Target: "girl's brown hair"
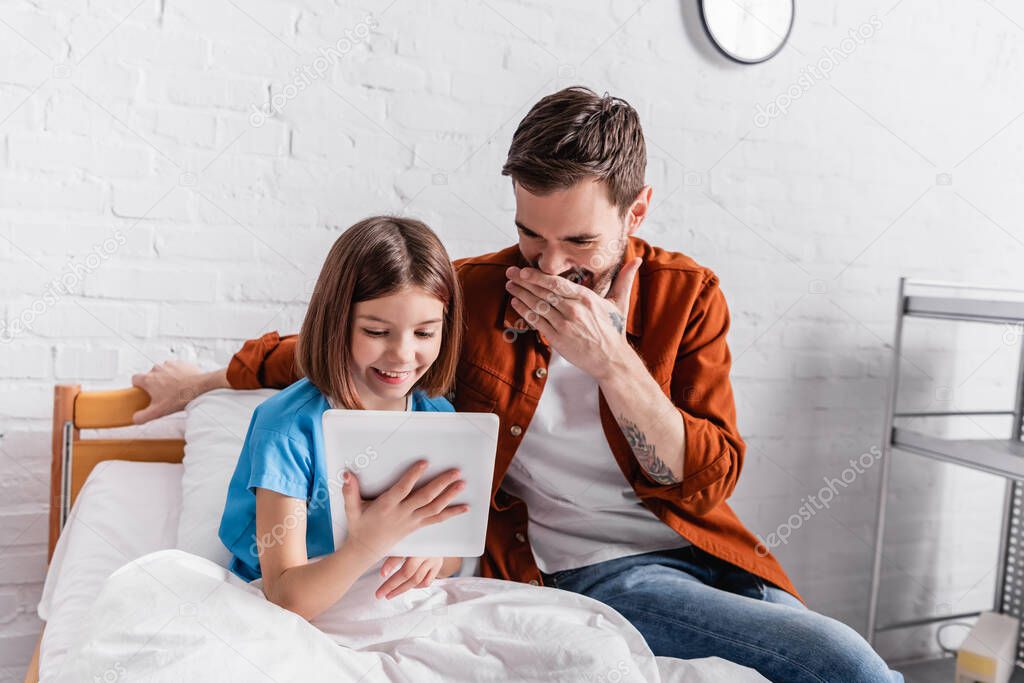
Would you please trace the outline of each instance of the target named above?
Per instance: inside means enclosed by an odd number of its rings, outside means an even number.
[[[439,356],[414,386],[432,396],[446,394],[453,382],[463,331],[461,288],[446,250],[434,232],[421,221],[393,216],[376,216],[358,222],[343,233],[331,247],[317,281],[297,342],[296,361],[299,368],[322,393],[349,409],[363,408],[351,376],[352,319],[356,303],[393,294],[409,286],[420,287],[437,297],[445,306],[441,345]]]

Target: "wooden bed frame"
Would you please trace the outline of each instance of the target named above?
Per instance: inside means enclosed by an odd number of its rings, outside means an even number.
[[[103,391],[81,391],[80,385],[56,385],[54,395],[50,492],[48,561],[52,558],[55,546],[72,505],[91,471],[98,463],[108,460],[124,460],[144,462],[181,462],[184,454],[184,439],[143,439],[133,438],[117,439],[81,438],[80,430],[131,426],[133,413],[147,406],[150,401],[149,395],[139,388]],[[25,683],[38,683],[40,646],[42,639],[41,633],[24,679]]]

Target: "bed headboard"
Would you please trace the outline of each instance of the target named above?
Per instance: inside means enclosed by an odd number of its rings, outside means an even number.
[[[149,394],[138,388],[98,391],[82,391],[80,385],[55,385],[53,417],[48,561],[52,556],[57,540],[74,500],[92,469],[100,462],[111,459],[148,462],[182,462],[185,441],[181,439],[99,438],[82,438],[79,430],[119,427],[131,425],[134,412],[147,406],[150,401]]]

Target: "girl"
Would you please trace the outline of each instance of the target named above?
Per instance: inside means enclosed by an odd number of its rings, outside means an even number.
[[[362,501],[356,476],[346,470],[342,487],[347,524],[340,547],[335,548],[320,420],[328,408],[452,412],[452,405],[442,397],[453,381],[462,332],[462,302],[459,284],[446,251],[436,235],[421,221],[386,216],[365,219],[345,231],[330,250],[313,292],[301,330],[296,358],[306,377],[261,404],[255,411],[230,485],[218,535],[233,555],[230,570],[249,582],[262,577],[262,590],[269,600],[311,621],[342,597],[358,578],[378,565],[382,575],[393,574],[378,589],[375,596],[390,598],[458,571],[461,558],[384,558],[391,545],[415,530],[465,512],[468,506],[450,504],[464,486],[457,469],[444,473],[414,491],[426,462],[414,464],[397,484],[373,501]]]

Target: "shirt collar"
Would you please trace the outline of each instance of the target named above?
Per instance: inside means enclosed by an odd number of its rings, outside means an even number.
[[[641,265],[640,273],[636,276],[631,290],[626,330],[628,335],[639,338],[642,334],[643,324],[642,310],[639,304],[640,288],[640,278],[645,266]],[[518,314],[511,304],[511,296],[506,290],[504,294],[503,314],[498,326],[516,336],[531,329],[524,319]],[[624,256],[624,262],[628,262],[642,254],[642,241],[634,237],[629,237]],[[522,255],[517,249],[516,266],[521,268],[530,266]]]
[[[421,410],[421,406],[424,400],[423,392],[420,390],[412,390],[414,391],[406,395],[405,412]],[[341,409],[341,407],[331,396],[325,396],[330,409]]]

